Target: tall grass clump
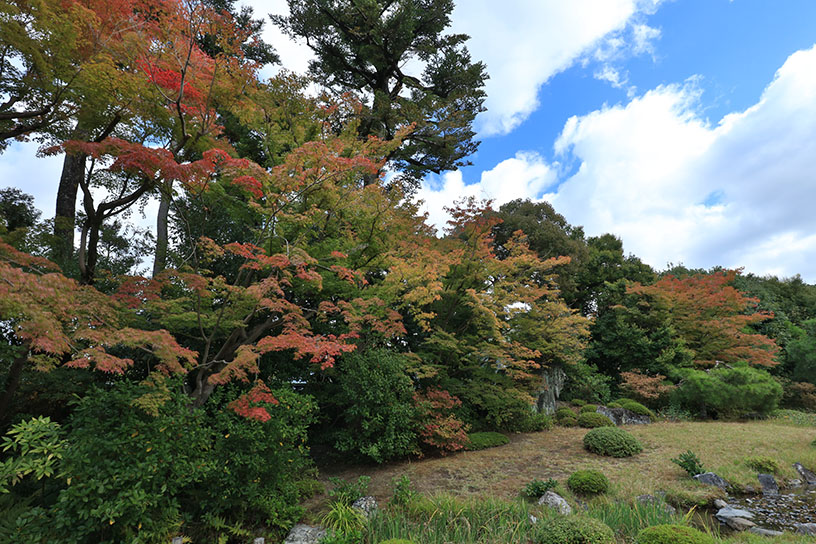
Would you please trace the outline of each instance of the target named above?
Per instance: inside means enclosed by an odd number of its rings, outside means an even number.
[[[683,524],[683,518],[670,511],[664,501],[656,500],[647,502],[593,501],[588,505],[586,515],[601,521],[613,529],[617,535],[621,535],[628,541],[634,539],[641,530],[654,525],[673,524]]]

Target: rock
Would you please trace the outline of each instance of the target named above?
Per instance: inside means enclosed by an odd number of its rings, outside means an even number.
[[[665,501],[664,497],[660,496],[655,496],[646,494],[644,495],[640,495],[636,497],[636,500],[642,504],[658,504],[662,503],[665,511],[670,514],[676,514],[676,509]]]
[[[793,466],[797,471],[802,479],[809,485],[816,485],[816,474],[807,469],[800,463],[794,463]]]
[[[801,487],[803,482],[799,479],[790,479],[792,480],[788,480],[787,485],[794,488]]]
[[[779,487],[773,475],[769,474],[758,474],[758,480],[762,487],[762,491],[763,495],[779,495]]]
[[[366,496],[358,499],[353,502],[352,507],[362,511],[362,512],[366,518],[370,518],[376,511],[378,507],[376,499],[372,496]]]
[[[716,508],[721,509],[727,507],[727,503],[724,500],[720,499],[715,499],[713,504]]]
[[[719,509],[715,516],[720,521],[724,523],[731,529],[739,531],[745,531],[755,526],[755,523],[749,520],[749,518],[753,518],[754,514],[749,511],[728,506]]]
[[[596,412],[606,416],[618,426],[623,425],[638,425],[651,423],[649,416],[640,415],[623,408],[610,408],[603,406],[599,406],[596,411]]]
[[[796,533],[805,535],[816,536],[816,523],[801,523],[796,525]]]
[[[751,527],[748,532],[762,536],[766,536],[771,537],[776,536],[780,536],[784,534],[783,532],[767,529],[756,527]]]
[[[542,382],[536,400],[536,409],[541,413],[550,414],[554,414],[556,410],[556,402],[560,394],[566,383],[566,373],[560,365],[551,365],[543,371]]]
[[[303,524],[299,524],[294,526],[286,538],[283,544],[316,544],[327,535],[326,530],[319,527],[310,526]]]
[[[726,481],[719,476],[712,472],[705,472],[707,473],[698,474],[693,477],[698,482],[706,485],[710,485],[718,487],[722,489],[727,489],[729,485]]]
[[[529,519],[532,524],[536,524],[538,520],[537,517],[531,514],[529,515]]]
[[[563,515],[568,515],[572,513],[572,508],[563,497],[551,491],[547,491],[538,501],[538,505],[545,505],[557,511]]]
[[[753,522],[744,518],[739,517],[727,518],[724,523],[730,528],[736,531],[745,531],[755,527],[756,524]]]

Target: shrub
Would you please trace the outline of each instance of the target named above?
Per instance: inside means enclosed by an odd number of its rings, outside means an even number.
[[[581,407],[588,403],[586,401],[579,398],[575,398],[570,401],[572,405],[576,406],[577,407]]]
[[[659,403],[660,399],[665,397],[676,387],[666,383],[666,376],[659,374],[652,377],[637,370],[632,371],[624,372],[620,374],[621,380],[620,389],[653,406]]]
[[[573,516],[567,516],[553,518],[541,524],[540,531],[534,542],[538,544],[614,544],[615,540],[612,529],[599,520]]]
[[[498,432],[479,432],[468,434],[469,443],[466,449],[473,451],[504,445],[509,443],[508,437]]]
[[[301,516],[298,483],[311,465],[303,442],[314,411],[310,400],[289,390],[271,392],[280,404],[266,406],[275,416],[264,422],[244,417],[224,407],[242,393],[237,387],[225,388],[213,394],[205,409],[192,409],[179,383],[154,380],[153,386],[118,383],[108,390],[95,389],[79,402],[70,422],[63,467],[72,484],[62,490],[52,511],[55,529],[78,542],[131,542],[136,532],[143,541],[168,541],[185,518],[197,521],[184,527],[198,541],[212,541],[214,524],[243,519],[264,520],[271,528],[285,530]]]
[[[553,426],[552,418],[546,414],[542,413],[535,413],[528,416],[508,430],[515,430],[515,432],[538,432],[551,429]]]
[[[370,476],[361,475],[356,481],[346,481],[338,477],[330,477],[329,482],[333,485],[333,489],[330,490],[328,494],[333,500],[333,502],[340,503],[350,506],[354,501],[367,495]]]
[[[714,544],[715,540],[710,536],[696,529],[684,525],[672,524],[657,525],[643,529],[638,534],[636,540],[636,544]]]
[[[448,385],[450,391],[462,401],[463,407],[459,413],[463,420],[471,425],[473,429],[478,431],[493,430],[498,430],[510,432],[528,432],[544,430],[548,422],[546,415],[541,416],[533,409],[532,400],[529,395],[518,390],[510,380],[493,383],[487,382],[492,376],[474,388],[472,384],[452,383]]]
[[[578,424],[577,416],[574,415],[570,416],[565,416],[557,421],[557,424],[564,427],[576,427]]]
[[[9,493],[9,487],[18,484],[26,477],[30,475],[38,481],[58,475],[61,461],[66,445],[65,441],[60,438],[60,424],[51,421],[49,417],[38,417],[13,425],[3,439],[2,451],[17,454],[0,463],[0,493]]]
[[[736,417],[746,413],[768,414],[776,408],[782,396],[782,386],[766,371],[749,367],[744,363],[739,363],[730,368],[716,368],[707,372],[691,369],[684,370],[681,374],[684,383],[673,393],[673,398],[684,406],[703,416],[710,415],[709,410],[721,417]]]
[[[392,478],[393,490],[391,499],[389,502],[390,505],[403,506],[407,505],[414,496],[414,492],[411,488],[411,483],[410,478],[404,474],[398,478]]]
[[[563,407],[556,410],[555,415],[555,419],[559,419],[563,417],[576,417],[576,413],[571,409],[566,407]]]
[[[636,401],[629,399],[624,398],[618,400],[617,403],[623,408],[639,415],[647,416],[654,420],[655,417],[654,413],[648,408],[642,404]]]
[[[605,426],[614,426],[614,423],[605,415],[595,412],[585,412],[578,415],[577,422],[579,426],[586,428],[595,428]]]
[[[421,440],[424,445],[443,454],[464,449],[468,443],[467,431],[470,427],[457,417],[453,411],[462,404],[456,396],[452,396],[448,391],[436,389],[430,389],[424,392],[415,392],[413,397],[416,408],[417,420]]]
[[[567,480],[567,486],[574,492],[585,495],[590,495],[604,493],[609,489],[609,482],[605,475],[596,470],[580,470],[573,473]]]
[[[417,438],[415,424],[415,407],[412,401],[413,387],[411,379],[404,371],[406,364],[404,356],[387,350],[358,350],[343,357],[337,366],[336,379],[324,388],[321,413],[334,415],[326,434],[337,451],[351,454],[380,463],[412,453],[417,449]]]
[[[594,412],[597,410],[598,406],[594,404],[584,404],[580,409],[580,413],[589,413]]]
[[[532,499],[536,499],[544,495],[548,491],[555,488],[559,483],[554,479],[550,478],[545,481],[544,480],[534,479],[526,484],[521,493],[522,496]]]
[[[611,402],[606,405],[608,408],[622,408],[622,406],[619,402],[615,401]]]
[[[676,458],[670,460],[682,468],[691,476],[704,473],[705,471],[700,460],[696,454],[690,450],[682,453]]]
[[[600,427],[587,432],[583,440],[584,447],[589,451],[601,455],[619,458],[631,456],[638,454],[643,450],[641,443],[633,436],[625,430],[615,427]]]
[[[758,456],[754,457],[750,457],[743,460],[745,465],[759,473],[772,474],[777,474],[780,470],[780,466],[778,461],[772,458],[764,456]]]

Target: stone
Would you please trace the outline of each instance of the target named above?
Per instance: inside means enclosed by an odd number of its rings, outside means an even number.
[[[721,509],[727,507],[727,503],[724,500],[720,499],[715,499],[713,504],[716,508]]]
[[[596,412],[606,416],[618,426],[625,425],[639,425],[651,423],[651,419],[647,416],[641,415],[622,408],[610,408],[603,406],[599,406],[596,411]]]
[[[357,509],[361,511],[366,518],[370,518],[376,511],[378,507],[376,499],[372,496],[366,496],[358,499],[353,502],[352,507]]]
[[[536,408],[538,412],[550,415],[554,414],[556,410],[556,402],[560,394],[566,383],[566,373],[562,367],[558,365],[550,365],[543,373],[541,386],[536,397]]]
[[[802,480],[798,479],[790,479],[792,480],[788,480],[787,484],[789,487],[796,488],[801,487],[803,483]]]
[[[752,527],[747,531],[757,535],[771,537],[784,535],[783,531],[778,531],[756,527]]]
[[[727,526],[733,530],[738,531],[745,531],[755,527],[756,524],[753,522],[744,518],[738,517],[732,518],[727,518],[725,522]]]
[[[551,491],[548,491],[539,499],[538,504],[547,506],[557,511],[563,515],[568,515],[572,513],[572,508],[563,497]]]
[[[806,468],[800,463],[797,462],[792,465],[797,471],[802,479],[808,485],[816,485],[816,474]]]
[[[801,523],[796,525],[796,533],[805,535],[816,536],[816,523]]]
[[[286,538],[283,544],[316,544],[327,535],[327,531],[320,527],[311,526],[303,524],[299,524],[294,526]]]
[[[758,480],[762,487],[762,491],[763,495],[779,495],[779,487],[773,475],[769,474],[758,474]]]
[[[531,514],[529,515],[529,519],[532,524],[536,524],[538,520],[539,519],[535,516]]]
[[[636,500],[642,504],[662,504],[665,511],[670,514],[676,514],[676,509],[668,503],[665,503],[665,494],[657,493],[662,496],[657,496],[646,494],[637,496]]]
[[[727,489],[729,485],[724,479],[712,472],[705,472],[707,473],[697,474],[692,478],[702,484],[715,486],[721,489]]]
[[[715,516],[721,521],[726,522],[727,519],[736,518],[744,518],[749,519],[754,517],[753,513],[747,510],[735,508],[730,506],[728,506],[719,509]]]

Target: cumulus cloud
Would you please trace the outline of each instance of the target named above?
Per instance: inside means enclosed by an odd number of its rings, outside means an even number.
[[[620,105],[608,107],[568,120],[554,145],[555,157],[564,163],[576,163],[578,168],[568,176],[549,178],[549,194],[537,193],[545,185],[527,186],[524,181],[534,179],[524,164],[514,164],[515,177],[507,179],[516,190],[527,188],[526,198],[547,199],[573,224],[582,225],[590,236],[612,231],[623,239],[627,249],[659,269],[671,262],[693,267],[742,266],[753,273],[789,276],[800,272],[807,281],[816,281],[816,213],[812,209],[816,190],[816,59],[816,47],[790,55],[754,106],[711,123],[700,114],[700,91],[696,81],[659,87]],[[430,201],[461,189],[477,195],[481,187],[458,187],[453,177],[436,191],[426,188],[423,196]],[[514,160],[533,165],[552,176],[558,169],[537,155],[517,155]],[[500,175],[500,165],[481,176],[483,180]]]
[[[474,197],[480,200],[493,200],[495,208],[517,198],[535,198],[541,194],[557,180],[556,168],[545,161],[540,155],[533,153],[519,152],[512,158],[503,161],[490,171],[484,171],[478,184],[465,185],[461,171],[448,172],[433,180],[426,181],[416,196],[423,201],[420,211],[428,214],[428,223],[435,226],[440,231],[444,228],[449,217],[444,208],[463,198]]]
[[[629,48],[632,36],[641,36],[640,49],[657,37],[645,31],[623,33],[629,24],[639,24],[638,18],[655,10],[660,0],[518,0],[503,3],[499,10],[494,0],[470,0],[458,3],[453,15],[453,30],[471,35],[468,47],[474,59],[485,61],[490,78],[487,84],[487,111],[478,117],[478,130],[481,136],[509,133],[539,107],[538,90],[551,78],[587,56],[601,50],[614,57]]]

